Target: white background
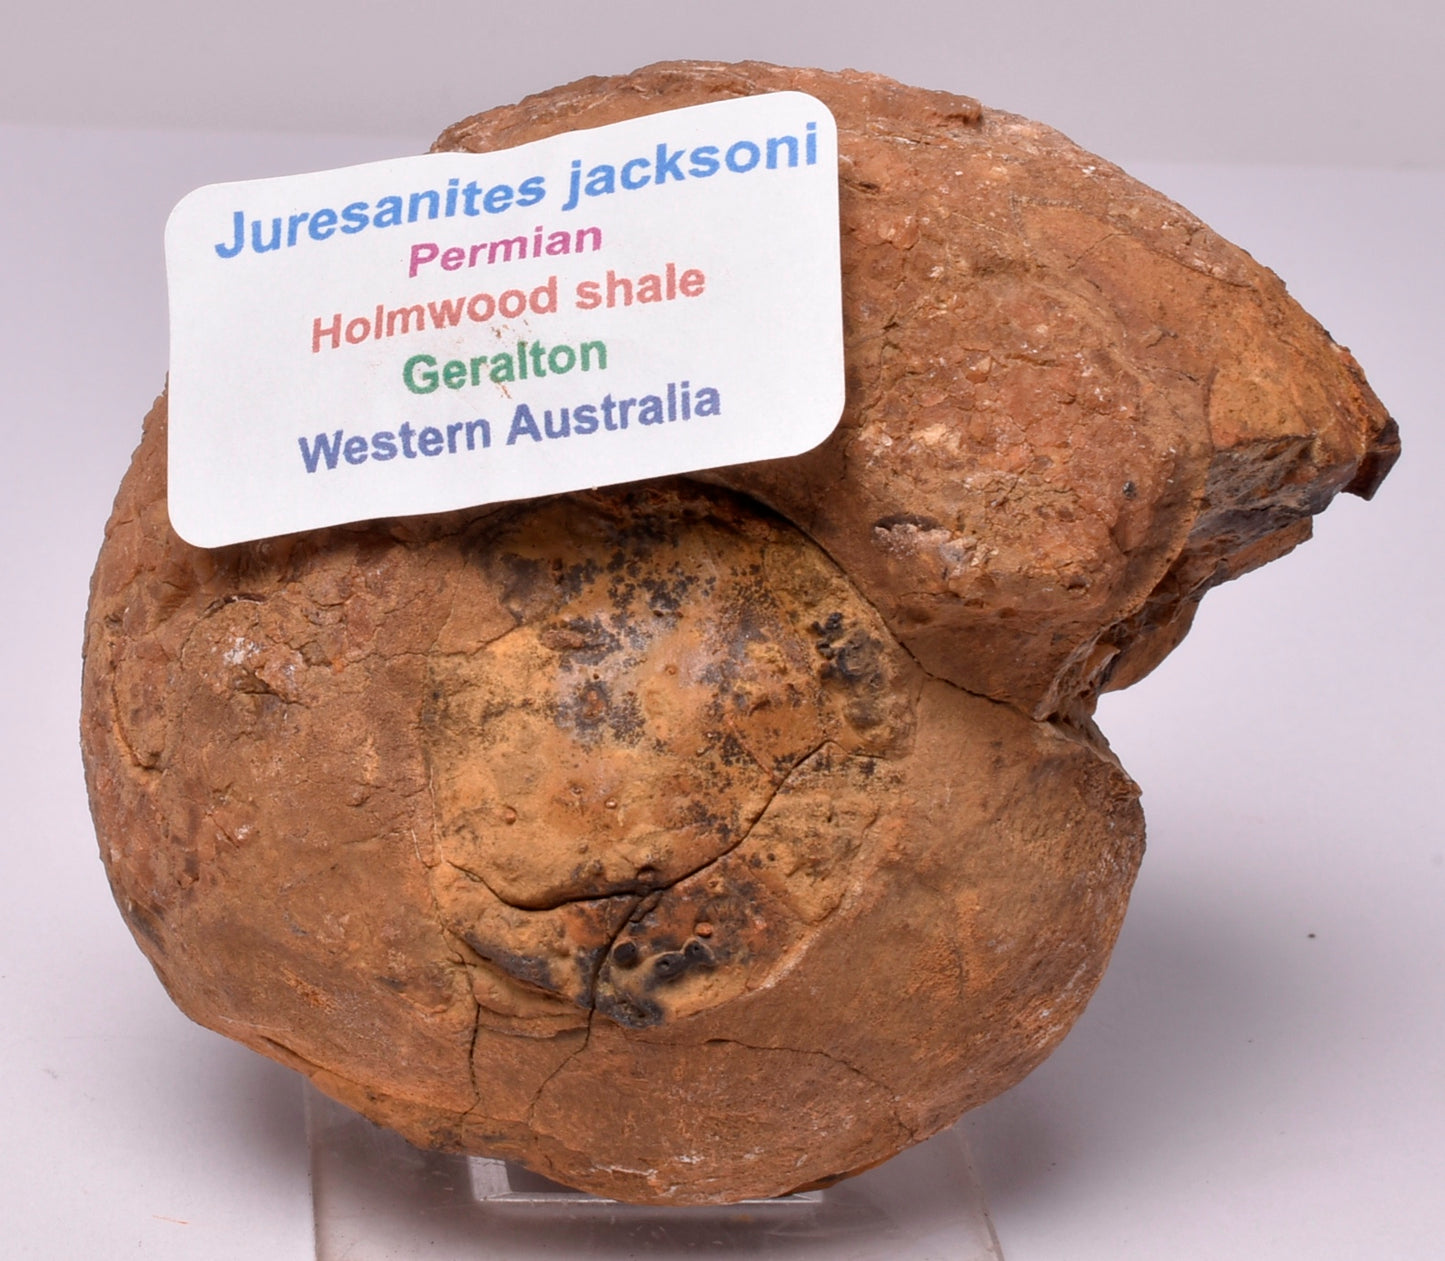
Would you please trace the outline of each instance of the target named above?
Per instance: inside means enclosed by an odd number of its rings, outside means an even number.
[[[1439,165],[1445,146],[1440,74],[1445,14],[1437,0],[1226,0],[1186,5],[1147,0],[887,0],[873,5],[853,0],[551,0],[543,6],[456,0],[232,0],[138,0],[116,5],[59,0],[24,5],[8,0],[0,51],[0,119],[18,122],[358,133],[430,138],[448,121],[584,75],[620,73],[661,58],[758,59],[835,69],[850,66],[977,96],[986,102],[1048,121],[1109,158]]]
[[[166,365],[161,229],[171,204],[194,185],[416,152],[451,118],[587,72],[610,72],[671,54],[869,67],[1045,118],[1179,198],[1274,268],[1360,361],[1401,423],[1407,453],[1372,505],[1342,498],[1300,552],[1208,597],[1193,634],[1153,677],[1101,706],[1100,721],[1144,791],[1151,845],[1111,972],[1079,1026],[1047,1065],[968,1124],[1008,1260],[1437,1258],[1445,1248],[1445,840],[1441,824],[1441,515],[1436,481],[1445,458],[1437,377],[1445,334],[1443,8],[1433,3],[1014,4],[651,5],[311,4],[297,14],[270,0],[221,7],[142,0],[124,7],[51,4],[6,14],[0,53],[0,509],[5,518],[0,691],[0,1134],[0,1253],[23,1258],[306,1258],[312,1244],[298,1088],[289,1073],[189,1024],[171,1007],[111,906],[85,810],[75,732],[84,590],[110,500]]]

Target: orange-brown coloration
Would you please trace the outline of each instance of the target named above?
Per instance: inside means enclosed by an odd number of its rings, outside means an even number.
[[[440,147],[483,149],[729,95],[797,86],[828,102],[840,125],[848,406],[837,435],[807,456],[677,481],[199,551],[171,533],[164,504],[165,399],[156,404],[106,530],[87,624],[82,739],[100,845],[122,912],[174,998],[192,1017],[308,1074],[320,1088],[423,1145],[515,1157],[558,1180],[623,1199],[685,1205],[775,1194],[871,1166],[1017,1081],[1057,1045],[1101,977],[1143,848],[1137,793],[1088,719],[1098,689],[1135,679],[1178,641],[1206,588],[1288,550],[1338,489],[1370,492],[1393,458],[1393,430],[1351,361],[1262,269],[1181,209],[1040,125],[872,76],[686,63],[576,84],[458,124]]]
[[[848,403],[838,432],[802,458],[716,471],[712,479],[768,504],[803,528],[839,563],[918,660],[933,673],[1041,718],[1089,706],[1100,688],[1134,682],[1179,641],[1206,589],[1289,550],[1309,535],[1309,521],[1341,488],[1369,494],[1399,450],[1394,428],[1354,362],[1287,294],[1279,279],[1182,208],[1046,126],[943,93],[921,91],[875,75],[689,62],[651,67],[620,79],[587,79],[460,122],[434,148],[482,151],[704,101],[791,88],[813,93],[838,119]]]

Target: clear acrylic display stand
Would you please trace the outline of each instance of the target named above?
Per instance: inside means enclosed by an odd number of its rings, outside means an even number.
[[[564,1188],[509,1162],[421,1151],[306,1086],[317,1261],[501,1261],[528,1261],[532,1258],[666,1259],[706,1255],[786,1258],[793,1261],[1003,1261],[960,1129],[955,1127],[869,1171],[829,1189],[723,1207],[663,1208],[625,1205]]]

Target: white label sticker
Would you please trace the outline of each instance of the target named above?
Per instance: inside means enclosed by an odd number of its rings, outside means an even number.
[[[177,204],[165,232],[171,316],[168,495],[173,528],[193,545],[214,546],[356,520],[440,511],[796,454],[819,444],[837,425],[844,398],[835,124],[824,104],[790,91],[681,109],[487,154],[432,154],[298,176],[201,187]]]

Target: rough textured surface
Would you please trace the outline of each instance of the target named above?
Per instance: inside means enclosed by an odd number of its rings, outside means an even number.
[[[849,404],[839,434],[807,456],[674,482],[199,551],[171,533],[165,511],[165,399],[158,402],[117,500],[95,575],[86,638],[82,738],[100,845],[122,912],[174,998],[191,1016],[307,1073],[321,1088],[424,1145],[508,1155],[569,1184],[631,1200],[690,1204],[777,1193],[855,1172],[932,1133],[1029,1072],[1064,1035],[1101,976],[1143,847],[1137,794],[1087,717],[1099,687],[1133,680],[1177,642],[1202,591],[1291,547],[1338,489],[1371,490],[1393,458],[1393,430],[1350,359],[1288,299],[1277,279],[1169,202],[1037,124],[870,76],[691,64],[577,84],[457,125],[440,144],[482,149],[729,94],[798,86],[826,100],[840,121]]]
[[[828,104],[839,125],[848,406],[837,434],[808,456],[721,471],[713,479],[765,502],[802,527],[838,561],[916,658],[933,673],[1042,718],[1090,703],[1101,688],[1134,682],[1180,641],[1205,590],[1288,551],[1309,535],[1309,520],[1343,487],[1369,494],[1398,451],[1394,428],[1351,357],[1288,296],[1279,279],[1176,204],[1046,126],[956,96],[910,88],[878,76],[737,64],[656,65],[623,79],[588,79],[461,122],[444,133],[435,148],[480,151],[727,96],[797,88]]]
[[[194,1017],[310,1073],[323,1088],[425,1144],[507,1153],[571,1184],[627,1198],[685,1201],[775,1193],[877,1162],[1015,1080],[1046,1055],[1098,982],[1143,846],[1135,789],[1091,732],[1038,722],[924,674],[832,562],[795,528],[729,494],[683,483],[572,497],[485,513],[337,530],[206,553],[170,533],[162,493],[164,404],[158,404],[117,507],[94,588],[85,680],[85,749],[103,851],[124,913],[174,997]]]

